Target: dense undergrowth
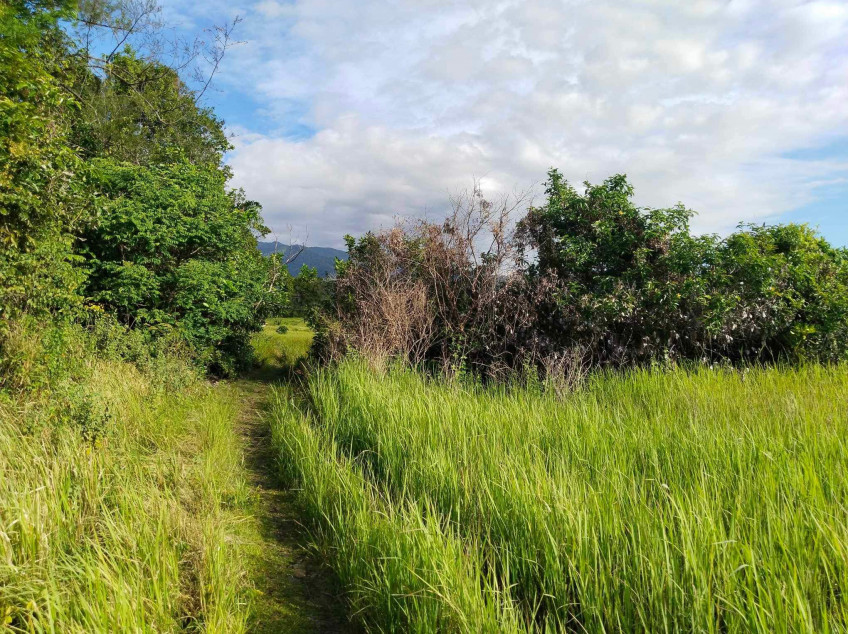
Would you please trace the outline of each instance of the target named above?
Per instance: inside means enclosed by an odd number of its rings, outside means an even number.
[[[297,486],[317,544],[349,590],[354,612],[374,631],[705,631],[709,632],[844,631],[848,623],[848,557],[848,445],[845,440],[848,367],[813,365],[789,368],[637,370],[593,375],[582,389],[564,398],[538,384],[482,388],[472,383],[430,380],[398,367],[381,375],[354,360],[310,377],[306,398],[279,391],[272,424],[284,474]]]
[[[225,385],[211,386],[174,350],[152,348],[112,323],[88,330],[73,325],[19,324],[3,340],[4,383],[0,392],[0,630],[35,632],[203,631],[238,632],[247,630],[249,594],[245,554],[252,494],[243,473],[241,449],[234,422],[240,404],[236,391]]]

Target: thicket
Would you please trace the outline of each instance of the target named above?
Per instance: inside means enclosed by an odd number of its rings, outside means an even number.
[[[125,326],[143,331],[148,339],[178,335],[199,363],[214,373],[228,374],[250,361],[249,335],[260,328],[263,319],[286,302],[289,284],[280,258],[262,258],[255,239],[268,232],[261,222],[259,206],[228,186],[230,173],[222,158],[229,145],[222,123],[202,102],[202,96],[229,43],[229,27],[217,29],[212,44],[191,43],[168,54],[155,3],[102,0],[11,0],[0,4],[0,207],[0,338],[25,316],[48,321],[62,319],[84,324],[93,311],[112,314]],[[204,57],[212,68],[195,90],[184,80]]]
[[[727,237],[691,234],[689,222],[693,212],[680,205],[665,209],[639,208],[633,201],[633,188],[622,174],[595,185],[587,183],[581,193],[553,169],[547,182],[545,202],[513,221],[522,200],[487,201],[478,189],[453,201],[453,211],[442,224],[424,221],[400,224],[386,231],[348,239],[349,261],[339,263],[334,308],[318,322],[320,351],[326,356],[338,356],[350,347],[378,360],[398,356],[416,363],[433,362],[451,372],[470,370],[491,376],[527,367],[571,376],[593,366],[614,366],[687,360],[749,362],[817,360],[832,361],[848,359],[848,249],[833,247],[806,225],[743,225]]]

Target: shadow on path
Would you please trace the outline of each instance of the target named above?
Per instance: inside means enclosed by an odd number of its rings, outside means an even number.
[[[256,617],[251,631],[263,633],[353,633],[361,631],[347,620],[345,601],[333,574],[305,549],[306,540],[305,529],[299,524],[295,493],[281,486],[277,473],[276,461],[266,414],[266,406],[271,386],[286,379],[284,370],[266,369],[233,383],[242,394],[243,405],[240,428],[245,448],[245,465],[257,496],[256,515],[259,525],[261,540],[256,549],[253,582],[256,589],[254,604]]]

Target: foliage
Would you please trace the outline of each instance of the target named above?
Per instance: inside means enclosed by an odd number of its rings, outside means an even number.
[[[349,261],[339,265],[334,312],[314,321],[318,351],[329,357],[351,347],[370,357],[400,356],[413,362],[434,361],[450,374],[470,370],[489,376],[502,376],[529,366],[562,376],[567,384],[590,366],[616,366],[695,359],[739,362],[813,359],[836,361],[848,358],[848,250],[834,248],[805,225],[743,226],[724,240],[714,235],[693,236],[688,225],[693,212],[680,205],[665,209],[645,209],[635,206],[633,189],[622,174],[578,192],[555,170],[550,171],[545,205],[530,208],[510,234],[510,215],[516,204],[487,202],[478,191],[459,202],[444,223],[421,222],[349,240]]]
[[[258,256],[255,235],[264,232],[258,206],[226,188],[230,172],[222,163],[223,152],[230,148],[220,120],[199,102],[211,76],[200,91],[190,89],[180,76],[199,55],[209,53],[216,69],[229,40],[229,29],[216,31],[216,49],[191,47],[183,61],[169,66],[157,33],[155,1],[89,0],[79,5],[69,0],[12,1],[0,5],[0,255],[0,332],[9,330],[23,313],[81,319],[84,302],[114,313],[124,324],[162,335],[175,332],[185,340],[201,362],[214,372],[230,372],[250,357],[249,334],[260,327],[266,310],[280,311],[287,301],[287,285],[274,283],[277,269]],[[96,29],[106,29],[118,42],[109,54],[98,54]],[[75,40],[65,33],[77,16],[78,35]],[[147,47],[144,55],[126,45],[130,41]]]
[[[586,184],[585,194],[580,194],[552,169],[547,186],[547,203],[541,208],[531,208],[519,227],[525,241],[539,256],[527,271],[536,286],[545,286],[543,309],[539,311],[539,327],[558,347],[581,346],[598,362],[624,362],[662,356],[690,356],[701,353],[691,325],[703,319],[721,298],[711,297],[703,275],[715,258],[717,240],[714,236],[691,237],[688,222],[693,213],[680,205],[667,209],[640,210],[632,203],[633,189],[622,174],[613,176],[600,185]]]
[[[723,325],[727,340],[725,347],[731,355],[748,358],[755,356],[762,358],[785,357],[789,359],[810,358],[836,360],[848,357],[848,250],[834,248],[807,226],[790,224],[773,226],[745,226],[727,238],[721,245],[713,286],[714,291],[728,307]]]
[[[538,252],[538,260],[528,268],[536,288],[545,287],[539,327],[554,347],[581,346],[599,363],[619,363],[664,358],[692,358],[767,359],[812,357],[833,360],[845,358],[848,351],[843,334],[848,326],[848,263],[845,250],[834,249],[805,226],[744,227],[724,240],[714,236],[691,236],[687,222],[693,213],[680,206],[668,209],[639,209],[632,203],[633,189],[622,175],[614,176],[598,186],[588,184],[581,195],[554,170],[550,174],[547,205],[530,210],[521,227],[528,246]]]
[[[220,165],[224,151],[231,149],[222,124],[211,109],[198,105],[196,96],[181,79],[177,71],[159,62],[142,59],[131,48],[114,56],[94,70],[90,69],[85,58],[77,59],[73,87],[80,104],[79,113],[74,119],[71,140],[83,157],[108,157],[119,161],[145,165],[169,161],[176,152],[195,164]]]
[[[68,235],[77,224],[81,210],[80,194],[85,180],[77,175],[78,160],[67,140],[69,120],[77,106],[73,98],[63,91],[57,78],[62,72],[64,61],[56,52],[62,49],[63,36],[58,21],[71,16],[74,5],[70,0],[28,2],[13,0],[0,4],[0,122],[0,318],[6,319],[23,311],[42,313],[49,310],[72,311],[79,302],[75,292],[81,281],[78,271],[74,270]]]
[[[230,372],[249,358],[249,334],[261,327],[267,300],[266,285],[268,264],[256,248],[255,232],[264,232],[258,205],[226,189],[226,173],[212,166],[183,161],[146,167],[100,159],[93,161],[93,179],[103,198],[102,209],[97,219],[81,233],[78,248],[89,271],[85,292],[92,303],[116,314],[123,324],[164,332],[174,329],[185,339],[201,361],[215,372]]]
[[[332,294],[333,280],[320,277],[316,268],[308,266],[304,264],[300,269],[297,275],[290,278],[290,293],[287,305],[287,312],[293,316],[305,317],[317,310],[329,308]]]
[[[295,482],[316,545],[338,573],[352,598],[352,611],[375,631],[723,631],[727,632],[842,631],[848,623],[848,599],[841,590],[848,579],[848,530],[843,519],[848,494],[846,438],[843,429],[848,367],[843,365],[726,369],[636,369],[595,373],[581,390],[562,399],[543,383],[483,386],[471,380],[444,382],[398,367],[378,374],[354,358],[312,375],[302,414],[292,396],[282,395],[273,410],[273,428],[282,471]]]

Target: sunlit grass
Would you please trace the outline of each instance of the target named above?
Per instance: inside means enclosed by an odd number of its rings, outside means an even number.
[[[561,400],[540,386],[488,388],[429,380],[405,369],[377,375],[362,364],[347,360],[336,370],[318,373],[310,382],[314,444],[291,441],[292,408],[278,407],[276,439],[301,485],[318,530],[316,540],[331,550],[335,567],[347,570],[365,528],[335,522],[328,539],[327,521],[363,492],[334,498],[321,491],[328,485],[303,467],[334,453],[335,469],[354,470],[362,490],[388,508],[414,510],[424,526],[439,525],[446,544],[459,540],[475,567],[456,576],[479,573],[482,600],[510,618],[499,629],[602,631],[844,631],[848,623],[848,461],[848,367],[805,366],[793,369],[635,371],[595,376],[584,390]],[[398,613],[376,626],[390,629],[403,618],[409,630],[429,631],[418,622],[415,584],[380,567],[379,556],[393,556],[379,549],[342,577],[354,589],[379,576],[399,599]],[[439,596],[444,609],[461,613],[473,598],[451,594],[452,583],[443,580]],[[357,592],[356,596],[376,613],[393,600]],[[359,523],[383,523],[387,511],[359,509]],[[406,567],[437,565],[408,561]],[[521,615],[517,626],[510,605]]]
[[[293,366],[297,361],[307,355],[313,339],[314,333],[302,318],[271,318],[265,324],[261,332],[254,334],[253,343],[256,360],[259,366],[271,368],[285,368]]]
[[[152,377],[123,362],[92,361],[92,369],[83,386],[107,418],[93,432],[72,424],[33,425],[37,403],[6,401],[0,410],[0,630],[35,632],[247,631],[249,590],[241,544],[242,523],[252,500],[244,475],[234,423],[239,404],[235,392],[223,384],[214,388],[196,379],[176,389],[165,389]]]
[[[297,488],[301,506],[316,543],[346,588],[352,612],[374,631],[418,632],[493,632],[518,630],[518,617],[512,605],[503,599],[477,550],[469,550],[450,527],[443,527],[436,512],[425,497],[396,502],[386,497],[361,474],[354,462],[342,456],[332,441],[315,430],[293,402],[288,388],[277,387],[272,413],[273,441],[279,452],[281,473],[289,484]]]

